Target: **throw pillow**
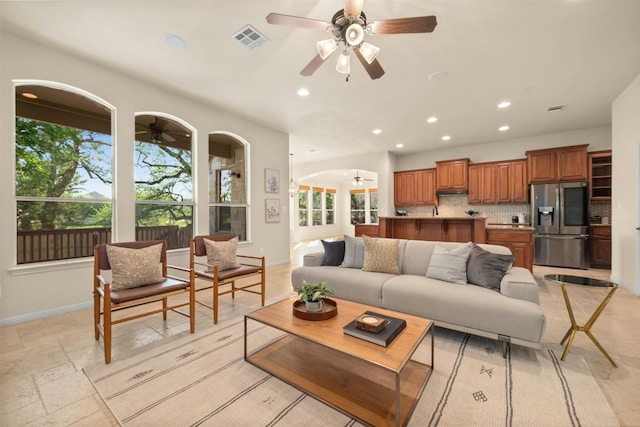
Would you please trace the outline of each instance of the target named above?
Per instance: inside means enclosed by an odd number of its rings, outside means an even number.
[[[232,239],[224,241],[213,241],[205,238],[204,240],[207,257],[207,264],[212,265],[217,265],[219,271],[241,267],[237,260],[236,255],[238,240],[237,236],[232,238]],[[211,274],[212,270],[210,268],[205,271]]]
[[[324,258],[322,264],[324,266],[339,266],[343,262],[345,254],[345,240],[329,241],[321,240],[324,248]]]
[[[364,258],[362,270],[374,272],[381,272],[395,274],[400,274],[397,260],[398,246],[398,240],[394,239],[387,239],[373,238],[363,235],[364,249]]]
[[[449,250],[439,245],[434,248],[426,274],[427,277],[460,284],[467,284],[467,275],[466,271],[468,259],[473,245],[470,242],[462,246]]]
[[[480,286],[500,292],[500,285],[502,278],[513,262],[515,255],[495,254],[485,250],[474,243],[471,251],[467,265],[467,279],[469,283]]]
[[[345,253],[343,263],[339,266],[350,268],[356,268],[361,269],[363,265],[364,261],[364,243],[362,238],[358,237],[353,237],[344,235],[345,245]]]
[[[164,280],[160,266],[162,244],[158,244],[139,249],[129,248],[107,245],[106,250],[112,274],[111,289],[115,291],[143,286],[160,282]]]

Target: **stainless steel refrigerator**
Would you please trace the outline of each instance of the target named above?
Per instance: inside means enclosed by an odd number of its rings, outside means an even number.
[[[589,234],[589,199],[588,184],[584,182],[541,184],[531,184],[531,221],[534,228],[534,264],[541,265],[585,269],[589,268],[590,249]]]

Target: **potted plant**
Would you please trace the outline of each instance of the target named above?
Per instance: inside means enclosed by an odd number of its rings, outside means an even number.
[[[303,280],[303,284],[298,291],[299,301],[305,303],[305,309],[310,312],[318,312],[322,311],[323,301],[324,298],[329,296],[334,295],[334,291],[326,286],[326,282],[310,283]]]

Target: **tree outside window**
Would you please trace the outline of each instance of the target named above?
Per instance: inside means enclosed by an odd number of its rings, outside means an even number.
[[[372,224],[378,224],[378,194],[377,189],[369,189],[369,201],[370,199],[369,208],[370,220],[368,221]]]
[[[350,202],[351,224],[360,224],[365,223],[365,194],[364,190],[350,190]]]
[[[138,116],[135,123],[151,123],[152,132],[138,131],[134,147],[134,171],[136,198],[135,222],[136,226],[136,240],[140,241],[161,239],[166,240],[170,249],[188,247],[192,236],[193,208],[191,137],[189,131],[172,121],[151,116]],[[169,135],[167,128],[169,122],[181,130]],[[163,125],[161,133],[155,134],[154,124],[159,122],[168,124]]]
[[[111,135],[102,132],[110,128],[110,111],[97,103],[86,101],[96,113],[102,115],[102,128],[98,130],[79,119],[81,115],[70,117],[56,111],[55,115],[46,108],[32,109],[17,92],[16,97],[15,171],[16,215],[17,234],[16,239],[17,264],[21,264],[92,256],[93,244],[110,242],[112,219],[112,146]],[[75,126],[65,125],[74,122]],[[22,88],[18,92],[26,90]]]
[[[322,197],[324,189],[323,188],[313,187],[312,196],[312,225],[316,226],[317,225],[322,225]]]
[[[326,189],[325,198],[325,224],[330,225],[335,224],[335,190],[331,189]]]
[[[308,217],[308,208],[309,188],[305,186],[300,186],[298,193],[298,210],[299,226],[309,226]]]

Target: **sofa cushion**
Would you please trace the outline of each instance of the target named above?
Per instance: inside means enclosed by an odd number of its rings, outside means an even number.
[[[434,249],[429,264],[426,275],[427,277],[465,285],[467,284],[467,263],[472,247],[472,243],[470,242],[454,249],[448,249],[438,244]]]
[[[341,265],[341,267],[361,269],[363,265],[364,261],[364,243],[362,237],[353,237],[344,235],[345,245],[345,252],[344,259]]]
[[[138,249],[107,245],[106,250],[112,274],[111,289],[115,291],[133,288],[152,284],[160,282],[164,280],[160,267],[160,263],[162,250],[162,244],[158,244]]]
[[[473,243],[467,264],[467,279],[468,283],[485,287],[500,292],[500,286],[502,278],[513,262],[516,256],[510,255],[495,254],[485,250]]]
[[[239,267],[240,265],[237,260],[236,254],[238,242],[238,237],[233,238],[225,241],[215,241],[204,238],[207,257],[207,264],[212,265],[217,265],[219,271],[222,271]],[[212,271],[210,268],[205,271],[211,273]]]
[[[329,241],[321,240],[324,248],[324,256],[323,260],[322,265],[334,266],[338,266],[343,263],[345,252],[345,240]]]
[[[362,236],[365,248],[363,265],[362,269],[365,271],[376,272],[381,272],[393,274],[400,274],[400,270],[398,266],[398,240],[394,239],[386,239],[372,238],[364,235]]]

